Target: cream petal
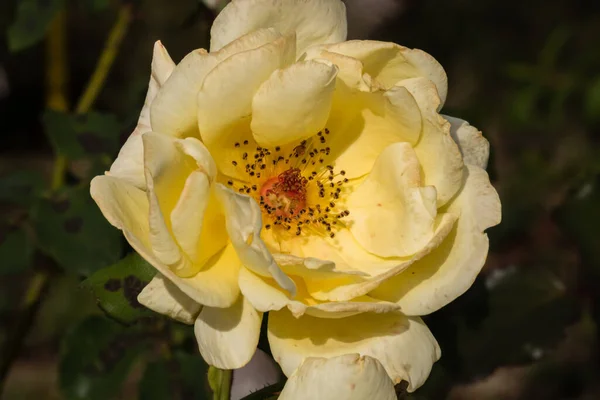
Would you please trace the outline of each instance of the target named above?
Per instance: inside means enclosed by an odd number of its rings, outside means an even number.
[[[450,135],[450,124],[442,117],[437,112],[440,102],[435,86],[432,82],[424,78],[415,78],[402,81],[398,84],[406,88],[415,98],[423,116],[423,122],[421,136],[419,141],[414,148],[423,171],[424,186],[433,186],[437,189],[438,208],[447,203],[458,191],[462,185],[464,165],[459,148]]]
[[[370,93],[354,92],[347,96],[335,96],[330,118],[327,125],[331,133],[327,138],[327,146],[331,148],[331,159],[335,160],[336,170],[345,170],[347,178],[355,178],[363,176],[369,173],[383,149],[396,142],[403,142],[416,143],[421,131],[421,113],[413,95],[403,87],[395,87],[387,91],[377,91]]]
[[[432,56],[418,49],[411,49],[389,42],[362,40],[352,40],[334,44],[322,46],[327,51],[344,55],[360,60],[364,66],[364,72],[370,75],[388,89],[392,87],[402,80],[419,77],[427,78],[434,83],[440,98],[440,109],[445,101],[447,93],[447,77],[443,68]]]
[[[384,283],[371,293],[375,297],[385,300],[397,302],[407,315],[426,315],[439,309],[452,301],[465,292],[472,284],[485,262],[488,250],[488,238],[484,230],[499,223],[501,218],[501,207],[498,195],[490,183],[487,173],[478,167],[467,165],[468,173],[461,191],[448,207],[449,212],[460,214],[456,227],[438,248],[399,275]]]
[[[150,283],[141,291],[137,298],[140,303],[146,307],[158,313],[162,314],[181,322],[189,325],[193,324],[201,309],[201,305],[182,292],[178,287],[159,273],[157,274]]]
[[[383,150],[365,181],[356,188],[348,197],[346,208],[350,211],[349,229],[362,247],[369,252],[381,257],[403,257],[414,254],[426,245],[432,238],[437,214],[436,205],[436,192],[434,187],[421,187],[420,166],[414,151],[409,144],[400,142],[390,145]]]
[[[230,176],[239,177],[240,172],[231,165],[231,159],[241,160],[242,149],[238,149],[235,144],[251,138],[250,125],[250,116],[252,112],[252,100],[260,85],[267,80],[276,69],[283,68],[293,63],[294,42],[293,37],[282,37],[276,40],[255,49],[244,51],[233,55],[222,62],[208,74],[197,97],[198,115],[198,124],[202,139],[213,155],[221,172]]]
[[[324,128],[330,112],[337,71],[337,66],[316,61],[306,61],[296,63],[284,69],[275,71],[259,88],[252,101],[252,115],[251,128],[255,139],[259,145],[269,147],[282,146],[297,141],[307,139]]]
[[[310,48],[302,55],[301,60],[307,60],[328,61],[336,65],[339,69],[337,77],[339,82],[336,86],[337,95],[341,97],[348,96],[350,89],[356,90],[364,92],[369,92],[374,90],[371,84],[372,80],[368,76],[364,74],[364,67],[361,61],[354,58],[325,50],[325,46],[315,46]]]
[[[226,218],[227,231],[231,241],[244,265],[259,275],[274,279],[281,287],[294,295],[295,291],[295,284],[279,267],[260,236],[262,228],[262,214],[259,206],[253,198],[236,193],[220,184],[216,184],[217,193],[224,207]]]
[[[364,356],[369,356],[379,360],[394,383],[404,380],[409,382],[408,391],[414,391],[424,383],[430,373],[433,363],[440,358],[441,352],[436,340],[421,319],[417,317],[407,317],[399,313],[391,313],[381,314],[365,313],[341,319],[326,319],[306,316],[296,319],[286,310],[270,312],[268,327],[268,338],[273,356],[287,376],[291,376],[304,360],[311,357],[322,357],[329,358],[351,353],[357,353]]]
[[[343,318],[362,313],[383,313],[399,311],[400,307],[393,303],[375,300],[368,296],[357,297],[346,302],[322,302],[314,300],[306,290],[302,279],[296,279],[297,294],[293,297],[279,288],[273,280],[265,279],[242,267],[239,277],[239,283],[242,293],[257,310],[264,312],[278,310],[287,307],[296,318],[306,314],[322,318]]]
[[[150,120],[150,107],[156,96],[160,88],[171,74],[175,66],[166,49],[159,40],[154,45],[151,76],[148,90],[143,107],[138,120],[138,124],[121,149],[116,159],[113,163],[110,168],[109,174],[126,180],[130,182],[141,189],[145,189],[145,179],[143,167],[143,144],[141,138],[141,134],[152,130]]]
[[[256,350],[258,343],[262,318],[262,313],[256,311],[244,298],[240,297],[237,302],[228,308],[220,308],[204,307],[200,313],[195,323],[194,330],[201,355],[208,364],[223,369],[232,369],[241,368],[249,362]]]
[[[368,398],[382,400],[393,400],[397,399],[394,385],[381,364],[377,359],[367,356],[362,357],[357,354],[348,354],[330,358],[308,358],[302,364],[290,377],[278,398],[280,400],[303,400],[307,399],[320,400],[328,400],[336,398],[347,400],[363,400]]]
[[[211,29],[211,51],[216,51],[245,34],[256,30],[260,28],[273,27],[284,34],[295,34],[297,38],[297,55],[302,54],[306,48],[314,44],[341,42],[346,39],[347,32],[346,11],[344,4],[338,0],[315,0],[311,1],[301,0],[237,0],[228,4],[216,18]]]
[[[198,303],[214,307],[230,307],[240,294],[237,282],[239,269],[241,265],[234,248],[230,245],[214,256],[205,264],[203,270],[190,278],[182,278],[175,274],[172,269],[159,260],[152,249],[148,220],[149,210],[148,199],[146,193],[127,182],[111,176],[98,176],[91,181],[91,194],[105,217],[113,226],[122,230],[127,240],[138,253],[164,276],[176,285],[183,292]]]
[[[450,233],[457,219],[457,215],[449,213],[440,214],[439,221],[436,225],[435,232],[428,244],[415,254],[410,257],[398,258],[379,258],[362,250],[356,243],[353,248],[349,238],[344,239],[349,246],[339,248],[339,253],[355,265],[359,265],[361,261],[364,262],[363,271],[373,273],[368,277],[354,276],[350,275],[323,279],[314,279],[306,278],[305,281],[309,294],[316,299],[324,301],[344,301],[361,296],[371,292],[384,282],[404,272],[414,263],[436,249]],[[342,237],[343,231],[335,237]],[[322,254],[319,258],[326,258]],[[380,297],[383,300],[388,300]]]
[[[448,116],[442,116],[451,124],[450,133],[453,139],[457,144],[461,152],[465,164],[470,164],[485,169],[487,168],[490,147],[489,143],[478,129],[470,125],[468,122],[461,119]]]

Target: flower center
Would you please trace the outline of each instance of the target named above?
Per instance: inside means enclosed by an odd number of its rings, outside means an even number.
[[[326,129],[312,138],[302,142],[287,153],[279,147],[272,148],[257,147],[253,152],[248,142],[235,143],[235,147],[240,149],[238,157],[231,161],[232,165],[242,173],[243,178],[236,180],[228,180],[228,185],[239,192],[254,197],[263,210],[263,221],[265,229],[270,230],[279,235],[294,234],[298,236],[305,234],[325,235],[334,238],[337,230],[345,225],[342,219],[348,216],[349,212],[342,207],[344,193],[346,192],[348,179],[344,178],[345,172],[336,173],[333,166],[325,164],[325,159],[330,153],[331,149],[326,146],[326,136],[330,131]]]

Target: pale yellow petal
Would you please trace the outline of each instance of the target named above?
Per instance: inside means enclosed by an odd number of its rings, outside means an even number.
[[[420,166],[412,147],[406,143],[395,143],[384,149],[364,182],[349,194],[346,207],[350,212],[349,229],[362,247],[373,254],[383,257],[403,257],[414,254],[425,246],[432,238],[437,214],[436,205],[436,192],[434,187],[421,187]]]
[[[322,357],[329,358],[351,353],[357,353],[364,356],[369,356],[379,360],[395,384],[405,380],[409,382],[408,391],[414,391],[424,383],[430,373],[433,363],[440,358],[441,352],[436,340],[420,318],[405,316],[399,313],[376,314],[366,313],[340,319],[326,319],[306,316],[296,319],[286,309],[269,313],[268,336],[271,350],[275,359],[280,365],[287,376],[291,376],[304,360],[310,357]]]
[[[245,266],[261,276],[272,278],[284,289],[295,295],[295,284],[279,267],[260,236],[262,228],[262,212],[255,200],[248,196],[239,194],[218,183],[216,189],[225,211],[228,233],[231,241],[237,252],[240,259]]]
[[[427,78],[434,83],[441,100],[440,108],[445,101],[447,93],[447,77],[443,68],[432,56],[418,49],[411,49],[389,42],[362,40],[353,40],[335,44],[321,46],[328,51],[351,57],[361,61],[364,66],[364,71],[388,89],[392,87],[402,80],[419,77]]]
[[[457,144],[462,154],[464,163],[476,166],[485,169],[487,168],[490,146],[488,141],[483,137],[482,132],[467,122],[461,119],[448,116],[443,117],[451,124],[450,131],[451,136]]]
[[[403,142],[416,143],[421,131],[421,113],[415,100],[409,91],[402,87],[396,87],[390,90],[367,93],[354,91],[350,96],[334,96],[334,102],[327,126],[330,132],[327,138],[327,146],[331,148],[331,158],[335,162],[336,170],[345,170],[347,178],[354,178],[363,176],[369,173],[383,149],[396,142]]]
[[[297,38],[297,54],[300,55],[308,47],[315,44],[340,42],[346,39],[347,32],[346,13],[344,4],[339,0],[236,0],[228,4],[215,20],[211,30],[211,51],[216,51],[245,34],[261,28],[273,27],[284,34],[295,34]]]
[[[458,147],[450,135],[450,124],[437,112],[440,102],[435,86],[432,82],[424,78],[415,78],[402,81],[398,84],[406,88],[415,98],[423,116],[423,122],[421,136],[419,141],[414,148],[422,168],[425,186],[433,186],[437,189],[438,208],[447,203],[458,191],[462,185],[464,164]]]
[[[156,312],[167,316],[181,322],[189,325],[193,324],[201,309],[201,305],[182,292],[177,286],[159,273],[148,283],[137,297],[139,303]]]
[[[357,354],[349,354],[330,358],[307,358],[287,381],[283,390],[279,396],[278,400],[328,400],[332,399],[355,400],[375,399],[380,400],[396,400],[397,398],[393,383],[380,363],[377,359],[367,356],[362,357]]]
[[[234,177],[239,177],[239,172],[231,163],[232,159],[241,160],[242,149],[238,148],[235,144],[252,138],[250,128],[250,116],[252,112],[252,100],[260,85],[267,80],[276,69],[283,68],[293,63],[294,37],[282,37],[274,41],[254,49],[236,53],[222,62],[208,74],[197,97],[197,110],[198,124],[202,139],[213,155],[221,172]]]
[[[448,207],[449,212],[460,214],[457,225],[440,246],[426,257],[419,261],[399,275],[387,281],[371,293],[379,299],[397,302],[405,313],[412,315],[425,315],[435,311],[449,303],[465,292],[472,284],[485,262],[488,250],[488,238],[484,230],[499,223],[501,216],[501,207],[498,195],[490,183],[486,172],[478,167],[467,165],[467,176],[462,190]]]
[[[141,135],[146,132],[151,131],[150,114],[150,108],[160,88],[171,74],[175,66],[167,51],[160,41],[157,41],[154,46],[151,76],[147,93],[143,107],[136,127],[119,152],[118,156],[111,166],[109,174],[126,180],[130,182],[141,189],[145,189],[145,179],[143,167],[143,144],[141,139]]]
[[[220,308],[204,307],[197,318],[194,329],[200,352],[205,361],[210,365],[224,369],[232,369],[241,368],[249,362],[256,350],[258,343],[262,318],[262,313],[256,311],[244,298],[240,297],[237,302],[228,308]]]
[[[149,205],[146,193],[127,182],[111,176],[100,176],[93,179],[91,185],[91,195],[98,205],[106,219],[115,227],[122,230],[127,240],[138,253],[164,276],[176,285],[187,295],[198,303],[215,307],[229,307],[239,297],[238,272],[241,265],[234,248],[230,245],[214,256],[203,266],[203,270],[189,278],[182,278],[175,274],[171,268],[157,258],[151,244],[148,218],[149,214]]]
[[[305,61],[296,63],[284,69],[275,71],[259,88],[252,101],[252,117],[251,128],[255,139],[259,145],[269,147],[281,146],[313,136],[324,128],[330,112],[337,71],[337,67],[333,65],[315,61]]]

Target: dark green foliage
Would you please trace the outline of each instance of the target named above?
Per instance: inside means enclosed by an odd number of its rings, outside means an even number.
[[[113,265],[96,272],[84,281],[84,286],[92,290],[101,309],[111,317],[124,323],[131,323],[142,317],[155,315],[137,302],[137,296],[146,284],[150,282],[156,270],[136,253],[132,253]]]
[[[31,46],[43,39],[53,18],[56,14],[64,6],[64,0],[22,0],[18,2],[17,12],[14,21],[8,29],[8,46],[11,51],[19,51]]]
[[[31,239],[23,229],[15,229],[0,221],[0,275],[22,272],[29,268],[33,255],[34,248]]]
[[[105,266],[115,262],[123,255],[123,241],[120,232],[109,224],[89,195],[89,187],[84,187],[64,189],[50,198],[41,198],[34,208],[32,219],[40,248],[57,262],[59,266],[73,273],[88,275]]]
[[[11,173],[0,176],[0,201],[22,206],[27,206],[31,205],[44,188],[44,181],[40,174],[36,172],[27,170],[19,170]]]

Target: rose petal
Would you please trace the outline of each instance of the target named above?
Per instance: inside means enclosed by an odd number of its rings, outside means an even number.
[[[171,318],[189,325],[193,324],[201,309],[201,305],[182,292],[178,287],[159,273],[157,274],[150,283],[141,291],[137,298],[140,303],[146,307],[158,313],[166,315]]]
[[[397,302],[405,313],[412,315],[426,315],[439,309],[463,294],[472,284],[485,262],[488,250],[488,238],[484,230],[499,223],[501,208],[498,195],[490,183],[487,173],[478,167],[467,165],[468,173],[461,191],[448,207],[449,212],[460,214],[458,222],[453,231],[437,249],[401,274],[387,281],[372,292],[373,296],[385,300]]]
[[[299,0],[237,0],[228,4],[214,20],[211,30],[211,51],[216,51],[243,35],[260,28],[273,27],[284,34],[295,34],[297,38],[297,55],[302,54],[306,48],[314,44],[331,43],[341,42],[346,39],[347,32],[346,13],[344,4],[338,0],[315,0],[311,1]]]
[[[440,358],[441,352],[436,340],[420,318],[408,317],[398,313],[377,314],[367,313],[339,319],[326,319],[306,316],[296,319],[286,310],[270,312],[268,327],[268,337],[273,356],[287,376],[291,376],[304,360],[310,357],[324,357],[329,358],[351,353],[369,356],[379,360],[395,384],[403,380],[409,381],[408,391],[413,391],[423,384],[430,373],[433,363]]]
[[[357,354],[349,354],[331,358],[308,358],[302,364],[290,377],[278,398],[280,400],[303,400],[307,399],[320,400],[327,400],[337,398],[347,400],[363,400],[368,398],[382,400],[393,400],[397,398],[393,383],[378,360],[368,356],[361,357]]]
[[[118,156],[111,166],[109,174],[113,175],[130,182],[141,189],[145,189],[145,179],[143,167],[143,146],[141,138],[141,134],[152,130],[150,120],[150,107],[156,96],[160,88],[171,74],[175,66],[167,51],[160,41],[157,41],[154,46],[151,77],[148,90],[143,107],[138,120],[138,124],[121,149]]]
[[[414,254],[425,246],[432,238],[437,214],[436,205],[436,192],[434,187],[421,187],[420,166],[412,147],[406,143],[397,143],[389,146],[383,150],[365,181],[348,196],[346,208],[350,211],[349,228],[360,245],[369,252],[382,257],[402,257]]]
[[[218,183],[215,188],[225,210],[227,230],[231,241],[244,265],[261,276],[272,278],[284,289],[295,295],[295,284],[278,266],[260,236],[262,228],[262,215],[261,210],[255,200],[248,196],[236,193]]]
[[[256,350],[258,343],[262,318],[262,313],[258,312],[241,296],[237,302],[228,308],[220,308],[204,307],[200,313],[195,323],[194,330],[201,354],[207,363],[218,368],[227,369],[241,368],[249,362]]]
[[[296,63],[284,69],[275,71],[259,88],[252,101],[252,118],[251,127],[255,140],[262,146],[274,147],[309,138],[324,128],[329,116],[337,71],[336,66],[316,61],[305,61]]]
[[[478,129],[472,126],[466,121],[456,118],[448,116],[442,116],[451,124],[450,131],[451,136],[458,146],[461,152],[465,164],[470,164],[485,169],[487,168],[489,153],[489,143]]]

